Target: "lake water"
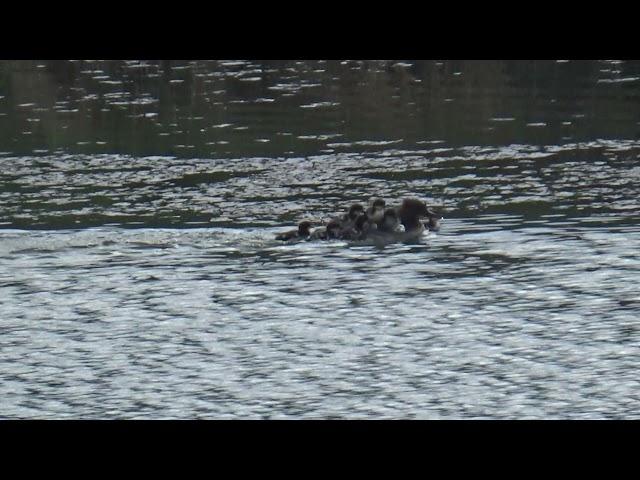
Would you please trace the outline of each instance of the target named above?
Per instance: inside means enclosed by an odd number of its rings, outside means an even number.
[[[640,418],[640,205],[640,61],[233,61],[0,61],[0,418],[191,418],[268,418],[567,419]],[[383,249],[340,241],[281,244],[273,236],[305,219],[320,223],[355,202],[365,203],[378,195],[393,204],[408,196],[420,197],[444,215],[441,232],[425,235],[419,243],[390,245]]]

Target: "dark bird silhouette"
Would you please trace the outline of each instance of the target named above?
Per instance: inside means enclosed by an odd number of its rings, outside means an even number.
[[[286,241],[298,238],[306,238],[310,236],[311,223],[307,221],[302,221],[299,225],[297,230],[293,230],[276,235],[276,240]]]

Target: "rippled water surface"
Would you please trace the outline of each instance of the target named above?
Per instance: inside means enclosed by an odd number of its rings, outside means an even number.
[[[640,418],[640,290],[640,208],[640,63],[608,60],[531,62],[425,61],[208,62],[96,61],[0,62],[0,418]],[[319,223],[356,201],[364,203],[376,195],[393,204],[406,196],[418,196],[444,214],[442,229],[415,242],[379,248],[340,241],[281,244],[273,236],[304,219]]]

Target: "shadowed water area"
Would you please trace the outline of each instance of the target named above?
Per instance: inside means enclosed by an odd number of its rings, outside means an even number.
[[[640,61],[0,61],[0,418],[569,418],[640,418],[640,295],[638,288],[640,265]],[[381,248],[338,240],[284,244],[273,237],[306,219],[318,225],[355,202],[366,203],[377,195],[396,205],[405,196],[419,197],[444,215],[442,229],[411,244],[394,244]]]

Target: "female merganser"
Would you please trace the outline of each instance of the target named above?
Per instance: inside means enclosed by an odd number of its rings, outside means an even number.
[[[424,225],[418,220],[422,217],[427,217],[431,213],[423,201],[413,198],[407,198],[403,200],[402,204],[397,211],[400,222],[404,227],[406,232],[420,228],[424,229]]]

